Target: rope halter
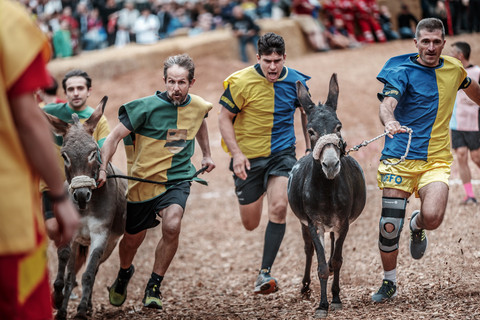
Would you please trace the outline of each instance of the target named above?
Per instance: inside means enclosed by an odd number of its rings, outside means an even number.
[[[315,160],[319,160],[320,156],[320,154],[325,146],[328,144],[332,144],[339,148],[340,149],[342,149],[342,139],[337,134],[333,133],[332,134],[328,134],[320,137],[317,141],[315,145],[314,149],[312,153],[313,157]]]
[[[95,189],[97,187],[96,182],[96,180],[88,176],[82,175],[81,176],[77,176],[73,178],[72,179],[68,190],[71,194],[75,189],[87,187],[91,189]]]

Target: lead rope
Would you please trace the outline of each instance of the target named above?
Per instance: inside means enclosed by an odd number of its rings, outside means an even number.
[[[397,165],[405,160],[409,152],[412,136],[413,130],[410,128],[405,126],[401,126],[401,128],[405,129],[409,136],[406,148],[405,155],[401,156],[399,160],[393,163],[386,160],[381,161],[386,165]],[[347,154],[348,156],[351,151],[357,151],[362,147],[364,147],[373,142],[389,134],[389,132],[384,132],[384,133],[370,140],[366,140],[359,144],[349,149],[346,154]]]

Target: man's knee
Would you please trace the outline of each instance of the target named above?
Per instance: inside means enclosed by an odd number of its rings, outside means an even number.
[[[404,222],[407,199],[401,198],[382,197],[382,212],[379,224],[379,249],[384,252],[391,252],[397,250],[400,237]]]
[[[427,230],[434,230],[438,228],[441,224],[443,221],[444,216],[444,212],[436,212],[430,211],[427,209],[422,209],[421,211],[421,215],[418,217],[421,221],[417,224],[421,226],[423,228]]]

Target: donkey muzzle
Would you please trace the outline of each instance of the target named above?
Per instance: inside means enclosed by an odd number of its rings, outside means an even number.
[[[87,204],[90,200],[92,195],[92,189],[96,188],[96,180],[87,176],[77,176],[72,178],[71,182],[69,186],[69,191],[72,195],[74,200],[78,205],[80,209],[85,209]]]

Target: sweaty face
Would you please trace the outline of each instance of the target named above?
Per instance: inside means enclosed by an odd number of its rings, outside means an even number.
[[[172,103],[176,106],[180,105],[185,102],[190,88],[196,80],[194,79],[190,83],[188,79],[188,71],[184,68],[177,65],[174,65],[167,70],[167,79],[164,78],[165,83],[168,97],[171,99]]]
[[[425,29],[420,31],[420,36],[418,39],[414,39],[415,44],[418,50],[419,54],[418,62],[424,66],[433,67],[437,66],[439,63],[439,59],[445,44],[445,39],[442,38],[442,30],[435,30],[431,32]]]
[[[277,81],[279,77],[284,66],[285,62],[286,55],[280,55],[277,53],[273,53],[269,55],[265,55],[259,56],[257,53],[257,60],[260,66],[263,73],[268,81],[273,83]]]
[[[91,89],[87,88],[86,78],[74,76],[66,80],[66,84],[65,93],[70,107],[76,111],[80,111],[86,108],[86,101],[90,94],[90,90]]]

